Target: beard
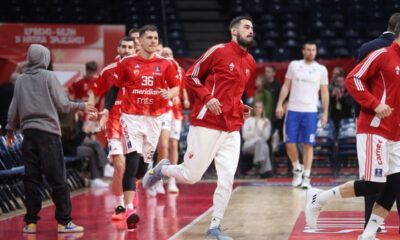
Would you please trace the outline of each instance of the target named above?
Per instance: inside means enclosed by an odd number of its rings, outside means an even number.
[[[238,44],[244,47],[249,48],[253,46],[254,46],[255,42],[254,39],[248,40],[247,41],[244,37],[243,39],[239,33],[237,36],[237,40]]]

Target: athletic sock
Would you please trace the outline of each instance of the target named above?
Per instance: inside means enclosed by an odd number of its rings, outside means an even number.
[[[337,198],[337,199],[342,198],[339,187],[334,187],[334,188],[324,191],[321,192],[318,196],[319,200],[323,202],[326,202],[332,199]]]
[[[296,170],[301,170],[301,166],[299,160],[295,160],[297,161],[293,162],[293,169]]]
[[[124,201],[124,196],[122,195],[118,195],[120,196],[115,196],[115,198],[117,206],[123,206],[123,207],[125,206]]]
[[[364,237],[375,236],[376,233],[378,229],[381,225],[384,219],[384,218],[381,217],[372,213],[369,220],[367,225],[362,235]]]
[[[133,204],[134,203],[128,203],[130,204],[126,204],[126,208],[129,209],[133,210],[134,209]]]
[[[211,221],[210,228],[210,229],[215,228],[219,226],[221,221],[221,218],[213,217]]]
[[[311,170],[309,169],[305,170],[304,169],[304,173],[303,176],[307,178],[311,177],[310,176]]]

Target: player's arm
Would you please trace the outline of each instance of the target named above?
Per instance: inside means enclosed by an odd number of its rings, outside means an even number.
[[[326,127],[325,126],[328,120],[329,104],[329,94],[328,85],[321,85],[320,88],[321,97],[321,101],[323,106],[323,114],[321,118],[321,123],[322,127]]]
[[[165,99],[170,99],[175,97],[179,95],[179,90],[180,90],[179,86],[180,82],[180,78],[181,76],[179,75],[172,62],[170,62],[166,70],[166,79],[169,89],[160,89],[160,96]]]
[[[213,97],[209,89],[207,89],[204,85],[206,77],[211,70],[213,65],[214,59],[216,57],[218,50],[221,45],[216,45],[204,53],[189,69],[186,74],[186,86],[189,91],[193,92],[195,96],[199,99],[206,105]]]
[[[283,103],[287,97],[290,91],[291,85],[291,80],[287,78],[285,78],[285,81],[281,88],[281,89],[277,103],[276,110],[276,112],[275,113],[277,118],[280,119],[283,117],[284,113],[283,107]]]
[[[380,100],[370,92],[368,88],[368,84],[371,79],[374,75],[379,74],[380,66],[381,62],[384,62],[386,49],[380,49],[373,52],[354,68],[348,75],[345,80],[345,84],[350,94],[356,102],[360,104],[365,109],[373,110],[377,113],[380,118],[387,116],[391,113],[391,108],[385,104],[380,102]],[[372,88],[375,86],[371,86]]]

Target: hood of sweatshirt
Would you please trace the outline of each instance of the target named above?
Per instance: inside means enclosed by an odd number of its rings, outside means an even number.
[[[49,49],[39,44],[31,44],[28,50],[27,62],[27,71],[32,71],[40,69],[47,69],[50,63],[50,53]]]

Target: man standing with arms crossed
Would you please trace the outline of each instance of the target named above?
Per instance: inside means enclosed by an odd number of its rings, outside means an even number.
[[[118,91],[123,87],[127,93],[123,96],[121,108],[122,112],[120,120],[121,122],[124,146],[126,154],[125,159],[125,171],[123,179],[123,188],[126,207],[126,221],[129,229],[135,228],[139,218],[133,208],[133,200],[135,196],[136,186],[136,178],[140,179],[147,169],[148,163],[152,160],[161,130],[162,114],[168,110],[167,106],[169,99],[178,95],[179,91],[179,83],[177,73],[174,67],[170,61],[156,54],[156,48],[158,44],[158,29],[153,25],[145,25],[140,30],[140,38],[141,49],[138,55],[126,57],[119,62],[116,70],[114,83],[106,98],[106,109],[110,109],[115,103]],[[101,120],[102,128],[108,117],[108,111],[105,110]],[[139,159],[143,154],[144,162]]]
[[[194,63],[187,73],[186,86],[189,92],[195,96],[190,121],[191,125],[189,131],[187,141],[188,145],[183,164],[171,166],[169,160],[163,159],[155,168],[148,171],[143,180],[143,186],[148,189],[164,176],[173,177],[179,182],[193,184],[199,181],[214,159],[218,177],[218,184],[214,195],[212,220],[206,236],[207,239],[221,239],[226,240],[233,239],[221,231],[220,224],[231,195],[234,178],[238,162],[240,150],[240,135],[239,131],[243,124],[244,119],[250,115],[250,108],[240,101],[246,85],[257,65],[247,49],[253,45],[253,24],[251,18],[239,16],[233,19],[230,24],[231,42],[213,46]]]
[[[326,125],[328,118],[329,101],[328,80],[328,73],[326,67],[315,61],[317,51],[317,47],[315,43],[308,42],[304,44],[302,52],[304,57],[303,60],[292,61],[289,65],[286,75],[284,83],[282,87],[276,109],[276,116],[279,120],[284,116],[283,103],[290,92],[290,95],[284,129],[284,137],[286,145],[286,150],[293,167],[293,179],[292,183],[293,187],[301,187],[306,189],[310,187],[310,177],[313,158],[313,146],[315,143],[315,136],[317,127],[318,115],[317,109],[318,103],[318,93],[320,89],[323,108],[323,114],[320,119],[322,127]],[[299,155],[297,147],[298,142],[303,144],[303,160],[304,168],[299,162]]]

